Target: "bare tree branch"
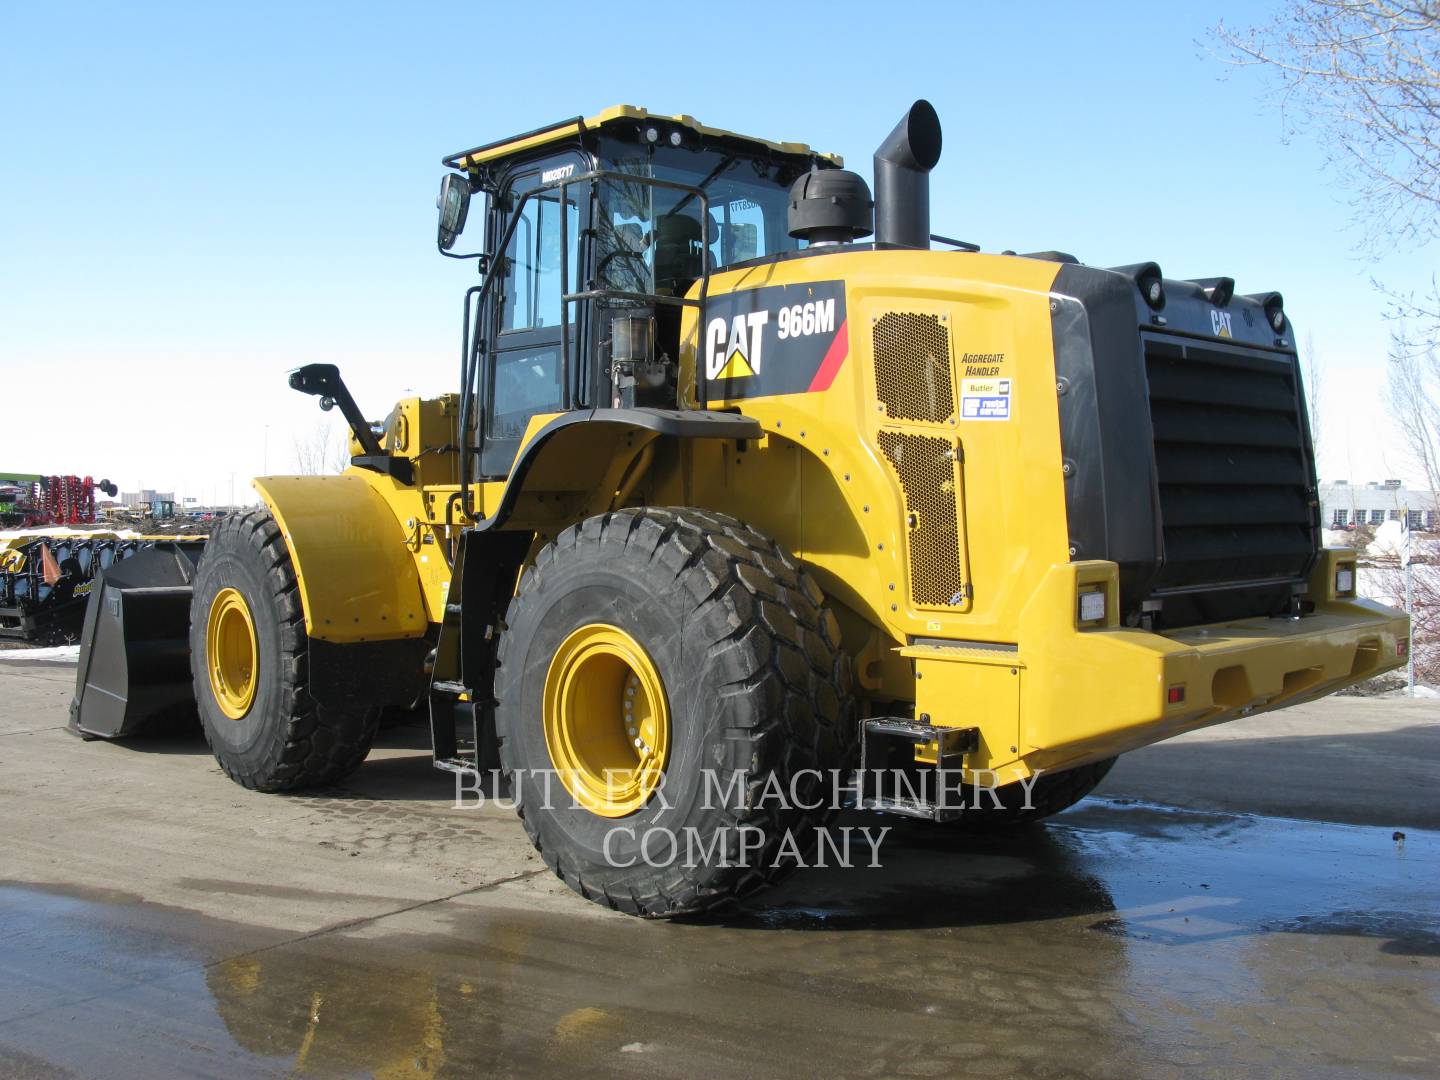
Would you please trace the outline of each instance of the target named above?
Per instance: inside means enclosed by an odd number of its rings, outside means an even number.
[[[1317,348],[1312,334],[1307,333],[1305,341],[1304,351],[1301,361],[1303,370],[1302,375],[1313,450],[1317,464],[1320,452],[1322,423],[1321,413],[1323,386],[1323,372]]]
[[[1432,501],[1429,509],[1440,510],[1440,355],[1432,349],[1422,353],[1398,353],[1391,359],[1388,373],[1387,390],[1392,421],[1398,429],[1415,467],[1423,476]]]
[[[1440,343],[1440,282],[1433,273],[1428,294],[1419,297],[1414,292],[1403,293],[1390,289],[1372,277],[1371,283],[1391,301],[1391,307],[1385,316],[1398,324],[1392,333],[1393,350],[1396,355],[1413,355],[1425,353]]]
[[[314,427],[308,436],[294,438],[294,450],[297,473],[301,475],[335,475],[341,473],[348,464],[348,433],[342,430],[338,431],[327,422],[321,422]]]
[[[1355,195],[1354,210],[1367,227],[1367,241],[1375,251],[1395,242],[1423,244],[1440,236],[1440,0],[1295,0],[1266,26],[1237,32],[1221,23],[1216,32],[1228,51],[1223,59],[1240,66],[1263,66],[1278,74],[1283,112],[1319,133],[1329,166]]]

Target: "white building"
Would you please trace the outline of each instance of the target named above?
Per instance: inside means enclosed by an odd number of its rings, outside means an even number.
[[[130,509],[138,509],[146,505],[153,506],[158,503],[174,503],[175,497],[174,492],[160,492],[153,489],[144,489],[137,492],[121,494],[120,498],[123,505]]]
[[[1410,528],[1414,530],[1440,531],[1440,508],[1431,492],[1403,487],[1398,479],[1359,484],[1342,481],[1321,484],[1319,490],[1322,509],[1322,526],[1327,529],[1348,529],[1360,525],[1374,527],[1390,520],[1399,520],[1402,510],[1408,510]]]

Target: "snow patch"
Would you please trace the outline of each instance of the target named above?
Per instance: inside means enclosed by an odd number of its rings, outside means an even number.
[[[9,660],[25,661],[36,660],[59,662],[78,662],[79,645],[28,649],[0,649],[0,661]]]
[[[66,537],[75,536],[99,539],[137,539],[147,534],[128,528],[115,529],[109,528],[81,528],[66,526],[46,526],[40,527],[0,530],[0,542],[19,539],[31,540],[47,537]]]

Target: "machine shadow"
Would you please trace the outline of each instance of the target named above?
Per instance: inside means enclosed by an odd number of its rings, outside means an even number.
[[[835,826],[891,826],[872,865],[870,848],[862,844],[858,859],[848,867],[802,868],[781,884],[739,904],[735,909],[689,919],[738,929],[836,931],[947,928],[1037,922],[1081,916],[1105,917],[1116,909],[1113,897],[1064,829],[1036,825],[983,833],[946,825],[871,815],[843,814]]]
[[[186,712],[150,719],[141,730],[133,734],[111,739],[85,735],[77,736],[83,740],[101,742],[136,753],[160,755],[208,756],[211,752],[204,735],[199,718],[192,708]]]
[[[456,774],[436,769],[433,763],[428,722],[422,718],[407,718],[399,722],[382,727],[377,736],[370,756],[360,768],[336,785],[307,792],[296,792],[296,797],[333,798],[337,796],[399,802],[429,802],[440,808],[452,805],[457,793]],[[489,776],[482,774],[480,790],[488,800],[494,797],[493,784]],[[475,798],[473,787],[467,787],[471,800]]]

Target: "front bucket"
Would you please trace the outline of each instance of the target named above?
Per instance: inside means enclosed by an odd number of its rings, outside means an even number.
[[[106,569],[91,592],[83,624],[75,695],[70,706],[70,729],[83,736],[113,738],[135,734],[151,720],[177,715],[195,709],[189,659],[189,614],[196,555],[193,547],[162,542]]]

